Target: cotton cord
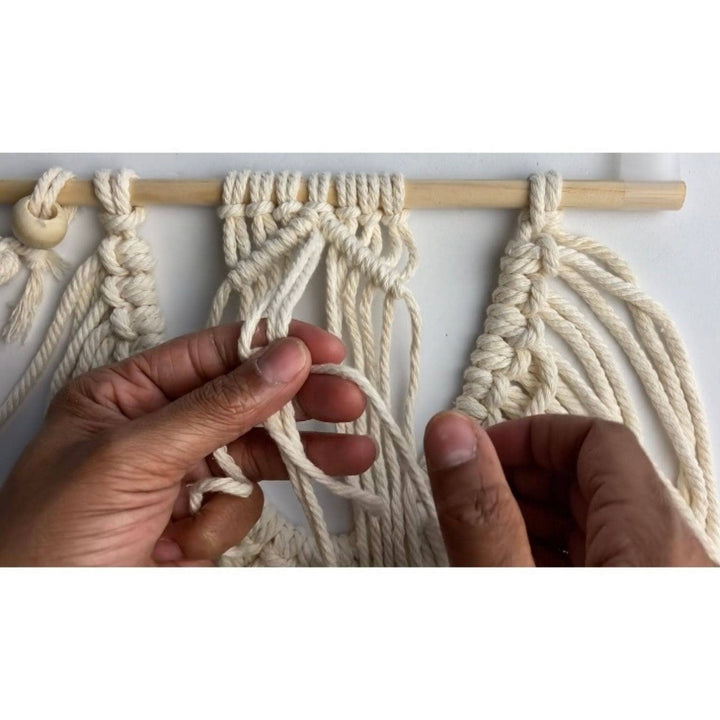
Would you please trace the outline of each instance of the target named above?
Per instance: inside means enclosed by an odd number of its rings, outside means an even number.
[[[349,337],[349,364],[314,366],[311,372],[336,375],[355,382],[368,398],[367,411],[357,422],[338,424],[338,432],[370,433],[378,445],[378,457],[370,470],[357,477],[329,478],[306,457],[290,403],[263,424],[278,447],[312,534],[286,523],[269,504],[247,539],[223,557],[223,564],[429,565],[446,563],[426,473],[416,459],[413,410],[418,384],[420,313],[406,283],[416,268],[417,255],[404,208],[404,183],[400,176],[342,175],[334,179],[338,207],[328,204],[331,176],[319,174],[308,179],[308,202],[297,201],[300,174],[231,173],[226,180],[219,215],[223,222],[223,252],[229,272],[215,295],[208,324],[217,325],[234,301],[236,317],[244,321],[239,340],[239,356],[246,359],[252,352],[252,340],[263,317],[268,341],[287,335],[293,311],[313,276],[324,263],[327,327],[334,335]],[[390,406],[390,348],[395,304],[403,304],[411,321],[408,386],[397,418]],[[312,484],[317,483],[352,503],[356,529],[348,535],[334,536],[329,531]],[[233,477],[236,489],[251,484],[236,467],[230,473],[219,481],[226,486]],[[372,313],[375,302],[383,309],[380,336],[373,327]]]
[[[130,181],[136,175],[123,169],[117,172],[101,171],[94,177],[94,188],[102,209],[100,217],[106,233],[96,252],[81,264],[62,295],[55,315],[38,350],[26,370],[0,406],[0,425],[7,421],[43,376],[59,347],[64,344],[64,352],[53,377],[51,389],[53,394],[70,379],[93,368],[124,358],[163,342],[164,323],[157,301],[154,274],[154,263],[149,246],[138,234],[137,228],[144,221],[145,211],[140,207],[133,207],[130,202]]]
[[[53,249],[40,249],[28,246],[19,239],[12,237],[0,238],[0,285],[7,283],[19,274],[25,267],[27,278],[19,298],[12,307],[8,318],[0,334],[6,342],[25,341],[42,300],[47,276],[60,280],[68,265]],[[38,180],[28,201],[28,210],[35,217],[41,220],[51,219],[60,192],[68,180],[74,177],[72,173],[61,168],[53,168],[46,171]],[[69,221],[75,215],[75,208],[65,208]]]
[[[310,176],[307,202],[298,202],[299,174],[232,172],[225,179],[220,216],[226,273],[211,304],[209,326],[229,316],[244,321],[237,346],[241,360],[250,358],[260,321],[265,321],[268,342],[286,336],[295,309],[312,278],[324,273],[326,329],[347,341],[346,364],[314,365],[311,372],[352,380],[367,397],[367,409],[357,421],[336,424],[337,432],[370,434],[379,451],[373,467],[356,477],[329,478],[306,457],[291,403],[263,423],[280,453],[309,529],[292,525],[268,502],[250,535],[220,558],[221,565],[442,565],[447,563],[423,461],[418,459],[414,436],[414,407],[419,384],[420,310],[407,285],[417,266],[417,253],[404,206],[404,184],[401,176],[358,174]],[[642,441],[640,420],[614,355],[619,349],[635,372],[673,449],[677,469],[672,479],[659,474],[674,503],[717,563],[720,523],[707,422],[687,352],[674,324],[658,303],[641,291],[628,265],[617,254],[588,237],[571,234],[561,225],[562,178],[552,172],[530,177],[529,207],[520,213],[517,227],[501,258],[498,283],[463,378],[463,389],[454,406],[486,426],[508,419],[546,412],[592,415],[625,424]],[[106,237],[69,280],[39,349],[0,407],[0,425],[4,424],[46,372],[53,358],[63,349],[51,383],[53,393],[78,374],[159,344],[164,336],[164,322],[158,305],[151,250],[138,232],[146,211],[130,202],[131,171],[101,171],[93,179]],[[28,281],[2,333],[7,340],[24,338],[41,301],[44,277],[60,275],[64,264],[52,250],[31,249],[14,237],[0,239],[0,285],[28,268]],[[197,513],[207,492],[246,497],[257,490],[224,447],[213,453],[219,476],[206,478],[188,487],[190,511]],[[56,168],[42,175],[26,206],[32,217],[49,218],[69,173]],[[331,534],[316,495],[317,484],[351,503],[354,523],[350,533]],[[408,317],[411,337],[402,387],[392,387],[390,373],[393,327],[398,310]],[[332,182],[338,205],[327,202]]]
[[[640,424],[627,387],[608,348],[589,319],[600,323],[627,357],[659,419],[675,455],[678,469],[673,482],[661,474],[662,480],[679,509],[712,556],[717,559],[720,528],[707,421],[685,347],[674,324],[660,305],[640,290],[627,264],[615,253],[590,238],[570,234],[562,228],[558,207],[562,193],[561,177],[553,172],[530,177],[530,207],[520,214],[517,229],[500,262],[500,276],[485,320],[484,331],[477,340],[464,376],[463,390],[454,406],[486,426],[507,419],[548,412],[593,415],[626,424],[641,440]],[[627,305],[632,327],[622,320],[609,301],[610,297]],[[561,291],[562,285],[577,296],[580,302],[570,302]],[[548,329],[562,342],[552,342]]]

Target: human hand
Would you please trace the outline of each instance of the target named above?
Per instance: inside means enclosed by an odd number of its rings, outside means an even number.
[[[345,356],[342,341],[312,325],[293,321],[289,338],[278,340],[239,366],[238,361],[238,325],[223,326],[181,337],[112,366],[96,369],[74,380],[54,398],[40,432],[24,452],[0,492],[0,565],[111,565],[208,564],[247,534],[262,513],[263,495],[257,484],[248,498],[210,493],[196,515],[190,515],[186,485],[216,474],[210,454],[224,444],[247,477],[253,480],[286,478],[286,472],[277,448],[264,430],[254,427],[294,398],[297,418],[340,423],[358,418],[365,408],[365,397],[353,383],[333,376],[309,375],[311,363],[336,363]],[[309,458],[329,475],[351,475],[365,471],[375,459],[374,441],[364,436],[306,432],[302,436]],[[267,343],[262,325],[252,345]]]
[[[712,565],[711,559],[676,507],[634,435],[625,426],[597,419],[556,415],[542,415],[501,423],[483,431],[474,421],[456,412],[446,412],[436,415],[426,427],[425,450],[434,497],[450,563],[461,566],[521,566],[542,565],[635,566]]]

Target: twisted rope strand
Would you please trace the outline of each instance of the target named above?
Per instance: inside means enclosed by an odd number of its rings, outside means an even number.
[[[56,391],[72,377],[113,360],[121,360],[132,354],[159,344],[163,338],[164,323],[157,302],[154,277],[154,264],[148,244],[138,236],[137,228],[144,218],[144,210],[130,204],[130,181],[134,174],[128,171],[111,172],[103,171],[95,175],[95,190],[103,209],[101,217],[106,233],[96,252],[80,266],[63,293],[58,308],[41,345],[26,370],[0,406],[0,426],[9,419],[44,373],[66,334],[71,334],[52,381],[52,391]],[[52,205],[68,175],[58,172],[45,178],[35,200],[40,212]]]
[[[47,275],[59,280],[68,267],[66,262],[52,249],[40,249],[31,247],[13,238],[0,238],[0,286],[19,273],[24,264],[28,272],[28,277],[18,301],[14,305],[6,323],[2,330],[2,338],[9,342],[25,341],[43,298],[45,279]],[[73,174],[61,168],[50,168],[39,178],[29,198],[28,209],[35,217],[44,220],[50,219],[53,215],[59,193]],[[67,208],[68,223],[73,219],[76,208]]]
[[[306,458],[291,406],[287,406],[264,423],[280,450],[290,481],[307,518],[312,538],[268,509],[243,543],[226,555],[224,564],[316,564],[422,564],[430,559],[437,563],[446,562],[426,474],[418,463],[414,442],[413,406],[417,394],[420,320],[417,305],[404,284],[416,268],[417,255],[407,223],[402,178],[395,176],[342,175],[335,179],[338,208],[327,203],[330,179],[326,174],[310,177],[307,203],[296,201],[299,176],[291,173],[271,174],[231,173],[226,180],[219,215],[223,222],[223,253],[229,270],[213,301],[209,322],[217,322],[233,295],[238,297],[243,321],[238,345],[241,358],[249,356],[257,324],[266,316],[268,341],[286,335],[293,310],[317,270],[324,252],[327,327],[340,338],[348,333],[350,366],[325,365],[313,367],[312,372],[336,375],[355,382],[369,399],[366,413],[356,421],[338,425],[339,432],[368,432],[378,440],[378,457],[373,468],[356,478],[328,478]],[[395,301],[401,299],[411,318],[410,364],[408,386],[399,424],[390,409],[389,355]],[[331,536],[312,487],[315,481],[352,503],[356,530],[344,536]],[[374,299],[380,294],[383,320],[378,343],[372,324]],[[405,267],[398,268],[403,250],[408,251]],[[250,203],[242,203],[247,187],[250,193]]]
[[[561,195],[561,179],[554,172],[530,178],[530,207],[520,214],[517,228],[501,259],[498,284],[487,313],[484,330],[477,341],[464,376],[463,391],[454,405],[487,426],[505,419],[549,411],[591,414],[622,421],[640,437],[640,425],[626,386],[607,348],[581,311],[548,287],[552,280],[565,282],[619,345],[636,372],[662,424],[679,464],[673,483],[660,474],[681,513],[701,539],[711,556],[717,558],[720,527],[707,423],[687,353],[675,327],[661,306],[639,289],[627,264],[617,255],[590,238],[571,235],[561,228],[558,206]],[[551,348],[546,335],[546,326],[556,332],[585,373],[584,378],[557,348]],[[628,308],[636,336],[611,307],[603,294],[622,300]]]
[[[347,365],[314,365],[312,373],[336,376],[355,383],[368,399],[365,413],[354,422],[337,424],[337,432],[368,433],[377,441],[378,455],[373,467],[356,477],[329,478],[306,457],[291,404],[269,418],[264,425],[278,447],[310,531],[293,526],[268,504],[249,536],[220,559],[223,565],[441,565],[447,563],[424,465],[418,460],[414,437],[414,407],[419,386],[420,310],[407,284],[417,267],[417,252],[404,207],[404,186],[401,176],[347,174],[334,178],[337,208],[327,203],[332,178],[318,174],[308,179],[308,201],[297,201],[300,174],[229,173],[223,186],[222,249],[227,271],[212,301],[209,324],[218,324],[234,302],[243,324],[238,343],[239,357],[247,359],[258,324],[266,317],[268,341],[286,336],[293,312],[313,277],[324,268],[327,330],[348,341]],[[484,425],[543,412],[590,414],[623,422],[640,438],[642,429],[626,384],[594,321],[615,341],[634,369],[663,427],[678,464],[673,480],[659,473],[674,503],[715,560],[719,558],[720,518],[706,418],[688,355],[676,328],[661,306],[639,288],[627,262],[591,238],[570,234],[561,225],[562,180],[556,173],[530,177],[529,207],[519,214],[517,227],[501,258],[498,282],[454,405]],[[106,234],[95,253],[78,268],[65,289],[38,351],[0,406],[0,426],[7,421],[44,374],[59,346],[65,348],[51,383],[53,392],[78,374],[161,343],[165,329],[155,290],[154,263],[148,244],[137,234],[146,212],[130,203],[130,171],[101,171],[93,181]],[[14,238],[0,238],[0,285],[27,267],[29,274],[24,290],[3,331],[6,339],[24,338],[40,301],[45,274],[60,276],[64,263],[51,251],[30,249]],[[216,491],[247,498],[254,487],[224,447],[213,454],[222,473],[189,486],[190,509],[197,513],[205,494]],[[407,377],[399,408],[393,409],[390,373],[393,328],[398,308],[408,316],[410,329]],[[316,482],[351,503],[355,527],[350,533],[331,535],[315,492]],[[40,177],[27,206],[39,218],[51,218],[60,191],[71,174],[55,167]],[[609,297],[626,304],[630,325],[610,306]],[[575,304],[553,289],[560,283],[580,300]]]

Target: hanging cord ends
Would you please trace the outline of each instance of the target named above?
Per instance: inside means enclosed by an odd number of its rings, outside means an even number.
[[[0,285],[8,282],[19,273],[24,265],[28,271],[28,278],[19,300],[12,309],[7,322],[2,330],[2,337],[9,342],[25,340],[43,297],[45,276],[49,274],[58,280],[68,266],[53,250],[64,238],[75,212],[75,208],[65,208],[57,203],[58,195],[66,183],[73,177],[72,173],[60,168],[54,168],[45,172],[39,179],[31,195],[22,198],[14,205],[12,215],[12,232],[14,237],[0,239]]]

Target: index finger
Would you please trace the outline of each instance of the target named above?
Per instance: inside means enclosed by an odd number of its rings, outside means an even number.
[[[175,399],[216,378],[229,372],[238,366],[240,359],[238,355],[238,339],[243,323],[235,323],[214,327],[182,336],[128,359],[114,368],[117,372],[144,373],[168,399]],[[319,327],[295,319],[289,326],[288,335],[301,339],[310,352],[312,364],[341,362],[345,355],[344,345],[340,339]],[[259,324],[252,343],[254,348],[267,344],[266,324],[263,319]]]
[[[494,446],[502,465],[506,468],[516,468],[535,466],[545,470],[558,471],[575,471],[580,451],[596,420],[589,417],[547,414],[530,416],[497,424],[487,428],[487,432]]]
[[[137,418],[157,410],[205,384],[234,370],[240,363],[238,352],[238,340],[242,322],[213,327],[181,336],[110,366],[99,368],[75,380],[75,390],[95,401],[104,401],[108,396],[113,404],[120,398],[123,402],[122,411],[126,417]],[[345,347],[340,339],[318,327],[298,320],[290,323],[288,335],[301,340],[309,350],[312,364],[341,362],[345,355]],[[266,324],[264,320],[259,324],[252,343],[253,347],[267,345]],[[124,391],[117,392],[120,383]]]

